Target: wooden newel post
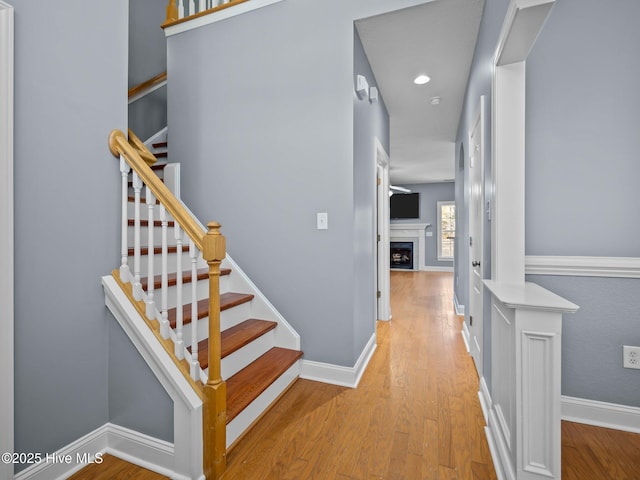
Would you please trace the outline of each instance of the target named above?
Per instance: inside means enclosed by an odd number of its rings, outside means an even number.
[[[172,22],[179,19],[177,1],[175,0],[169,0],[169,2],[166,8],[166,18],[165,23],[166,23]]]
[[[203,422],[203,466],[204,474],[207,480],[219,479],[226,469],[226,384],[221,377],[221,346],[220,323],[220,298],[219,291],[220,265],[225,256],[226,245],[225,238],[220,232],[220,224],[216,222],[210,222],[207,226],[209,231],[203,237],[203,256],[209,267],[209,353],[208,379],[204,389]]]

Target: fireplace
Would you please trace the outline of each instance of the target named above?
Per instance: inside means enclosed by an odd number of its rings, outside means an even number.
[[[390,267],[396,269],[400,269],[413,270],[414,265],[413,254],[413,242],[396,242],[392,241],[390,244]]]

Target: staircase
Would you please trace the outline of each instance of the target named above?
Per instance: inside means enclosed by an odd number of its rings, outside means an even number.
[[[207,263],[184,231],[190,231],[185,226],[181,229],[178,221],[169,217],[152,191],[155,186],[147,184],[151,189],[143,190],[122,162],[135,154],[130,149],[121,154],[121,172],[127,169],[127,180],[123,172],[123,213],[128,217],[121,222],[126,231],[123,236],[122,265],[111,274],[116,283],[155,335],[154,340],[162,345],[187,381],[182,383],[195,391],[203,401],[203,423],[208,418],[206,389],[213,385],[209,370],[211,358],[216,362],[220,378],[226,385],[226,412],[221,410],[226,426],[226,437],[222,450],[231,448],[260,416],[292,385],[299,375],[299,337],[232,259],[223,254],[214,280],[219,279],[219,297],[212,297],[210,290],[211,262]],[[210,299],[215,300],[213,324],[219,321],[219,359],[210,355]],[[207,474],[207,457],[211,452],[204,433],[202,455],[190,455],[196,463],[204,458],[205,466],[195,466],[195,472],[204,469],[206,478],[218,478],[221,473]],[[167,164],[154,164],[146,173],[162,180]],[[120,309],[111,307],[113,300],[106,302],[120,323],[134,321],[117,314]],[[112,283],[103,279],[106,294]],[[134,171],[141,167],[134,161],[132,165]],[[160,238],[167,239],[159,245],[154,240]],[[168,190],[179,191],[177,184]],[[206,433],[208,426],[202,425],[201,430]],[[176,444],[176,451],[183,449]],[[188,470],[194,472],[193,464]],[[171,174],[172,179],[180,176]],[[200,225],[203,233],[207,230]]]

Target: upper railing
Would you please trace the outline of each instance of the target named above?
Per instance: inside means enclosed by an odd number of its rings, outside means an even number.
[[[161,28],[168,27],[196,18],[220,11],[229,7],[243,3],[249,0],[169,0],[166,10],[166,19]]]
[[[128,103],[130,104],[143,97],[149,94],[167,84],[167,75],[166,71],[165,71],[142,83],[129,89],[128,92]]]
[[[220,233],[220,224],[213,222],[209,223],[207,233],[148,165],[155,163],[155,158],[142,142],[130,131],[128,140],[122,131],[113,130],[109,138],[109,146],[113,155],[120,159],[120,167],[122,190],[122,210],[121,263],[118,274],[122,284],[131,284],[133,300],[144,303],[143,310],[151,325],[157,325],[161,339],[173,341],[173,349],[165,347],[186,376],[190,377],[194,386],[201,392],[203,399],[203,470],[207,480],[220,478],[226,467],[226,385],[221,376],[220,295],[220,265],[225,256],[225,238]],[[198,363],[198,297],[196,289],[198,264],[206,261],[208,268],[209,288],[208,337],[209,343],[207,376]],[[175,328],[170,324],[168,311],[169,273],[175,271]],[[192,318],[190,343],[183,338],[183,304],[190,305]],[[183,294],[183,244],[187,239],[189,266],[184,270],[191,275],[189,290]],[[155,275],[156,262],[160,264],[160,305],[156,299],[155,285],[157,281]],[[143,250],[147,256],[146,283],[141,272]],[[157,244],[153,233],[158,224],[161,230],[161,240]],[[142,228],[146,224],[146,246],[142,246]],[[170,267],[169,249],[177,253]],[[170,230],[176,243],[170,246],[168,241]],[[130,226],[133,227],[133,246],[130,248]],[[128,264],[131,253],[133,257],[133,268]],[[128,179],[131,172],[132,197]],[[157,248],[161,261],[155,262]],[[185,360],[189,368],[181,367]],[[192,344],[190,352],[186,343]],[[143,221],[143,209],[146,213]]]

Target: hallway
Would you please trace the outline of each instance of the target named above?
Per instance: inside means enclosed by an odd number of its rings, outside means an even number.
[[[378,322],[377,333],[378,347],[357,389],[328,385],[300,379],[229,454],[226,479],[459,479],[495,479],[495,475],[483,430],[484,423],[477,395],[477,377],[471,359],[467,354],[460,334],[461,321],[453,312],[451,273],[397,272],[391,274],[391,305],[393,317],[392,322]]]

